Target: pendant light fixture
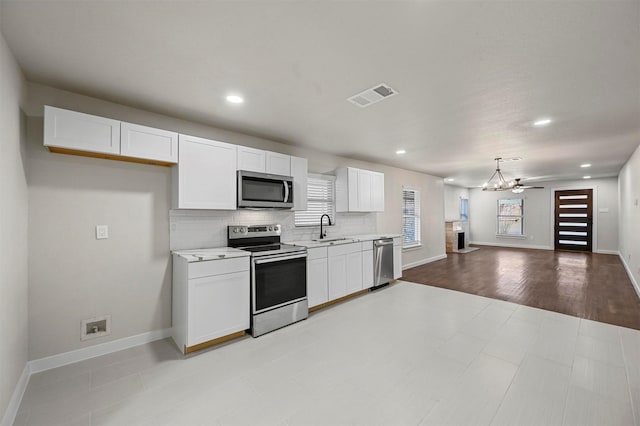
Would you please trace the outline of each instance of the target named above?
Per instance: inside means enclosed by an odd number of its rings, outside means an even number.
[[[496,170],[487,181],[483,184],[482,189],[484,191],[505,191],[510,190],[514,187],[515,183],[514,181],[508,182],[504,179],[500,169],[499,164],[502,159],[501,157],[497,157],[494,159],[496,162]]]

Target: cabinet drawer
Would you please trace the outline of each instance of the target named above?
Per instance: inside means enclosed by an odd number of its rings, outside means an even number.
[[[189,264],[188,273],[188,278],[190,279],[214,275],[228,274],[231,273],[245,271],[249,270],[249,257],[242,257],[238,258],[213,260],[197,262],[193,262]]]
[[[327,257],[327,247],[318,247],[314,248],[308,248],[307,251],[307,259],[310,260],[318,259]]]
[[[328,247],[328,256],[336,256],[345,255],[351,253],[362,251],[361,243],[348,243],[350,244],[345,244],[334,246]]]

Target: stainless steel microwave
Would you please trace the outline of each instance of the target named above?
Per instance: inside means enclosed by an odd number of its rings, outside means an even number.
[[[239,170],[237,173],[237,193],[238,207],[243,208],[270,208],[289,209],[293,207],[293,177],[289,176],[276,175]]]

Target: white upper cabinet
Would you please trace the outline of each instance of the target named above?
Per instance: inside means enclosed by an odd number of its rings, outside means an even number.
[[[176,163],[178,160],[178,135],[177,133],[134,124],[123,122],[121,124],[121,147],[120,154],[123,156],[153,160],[171,163]]]
[[[384,212],[384,174],[377,172],[370,172],[372,177],[371,182],[372,187],[371,192],[372,211],[379,212]]]
[[[266,173],[266,151],[249,147],[239,146],[238,147],[237,166],[237,170],[244,170],[248,171]]]
[[[179,135],[179,157],[178,164],[174,170],[174,208],[236,210],[236,172],[237,150],[236,145],[185,135]]]
[[[291,161],[291,157],[287,155],[243,146],[238,146],[237,170],[241,170],[279,175],[288,176],[292,176]]]
[[[308,160],[305,158],[295,157],[291,156],[291,176],[293,177],[294,189],[294,205],[292,210],[299,210],[303,211],[307,209],[307,187],[308,165]]]
[[[44,145],[49,147],[53,151],[57,148],[72,150],[119,155],[120,151],[120,121],[62,109],[49,106],[45,106],[44,139]]]
[[[290,156],[283,154],[267,151],[266,154],[266,173],[271,174],[287,176],[291,176],[291,171]]]
[[[336,212],[380,212],[384,211],[384,174],[367,170],[348,167],[346,168],[341,168],[336,171]]]

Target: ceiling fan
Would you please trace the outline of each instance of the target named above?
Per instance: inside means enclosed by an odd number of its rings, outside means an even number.
[[[513,180],[516,182],[512,185],[511,190],[514,193],[521,193],[526,189],[544,189],[544,187],[540,186],[532,186],[524,185],[520,183],[521,178],[517,178]]]

